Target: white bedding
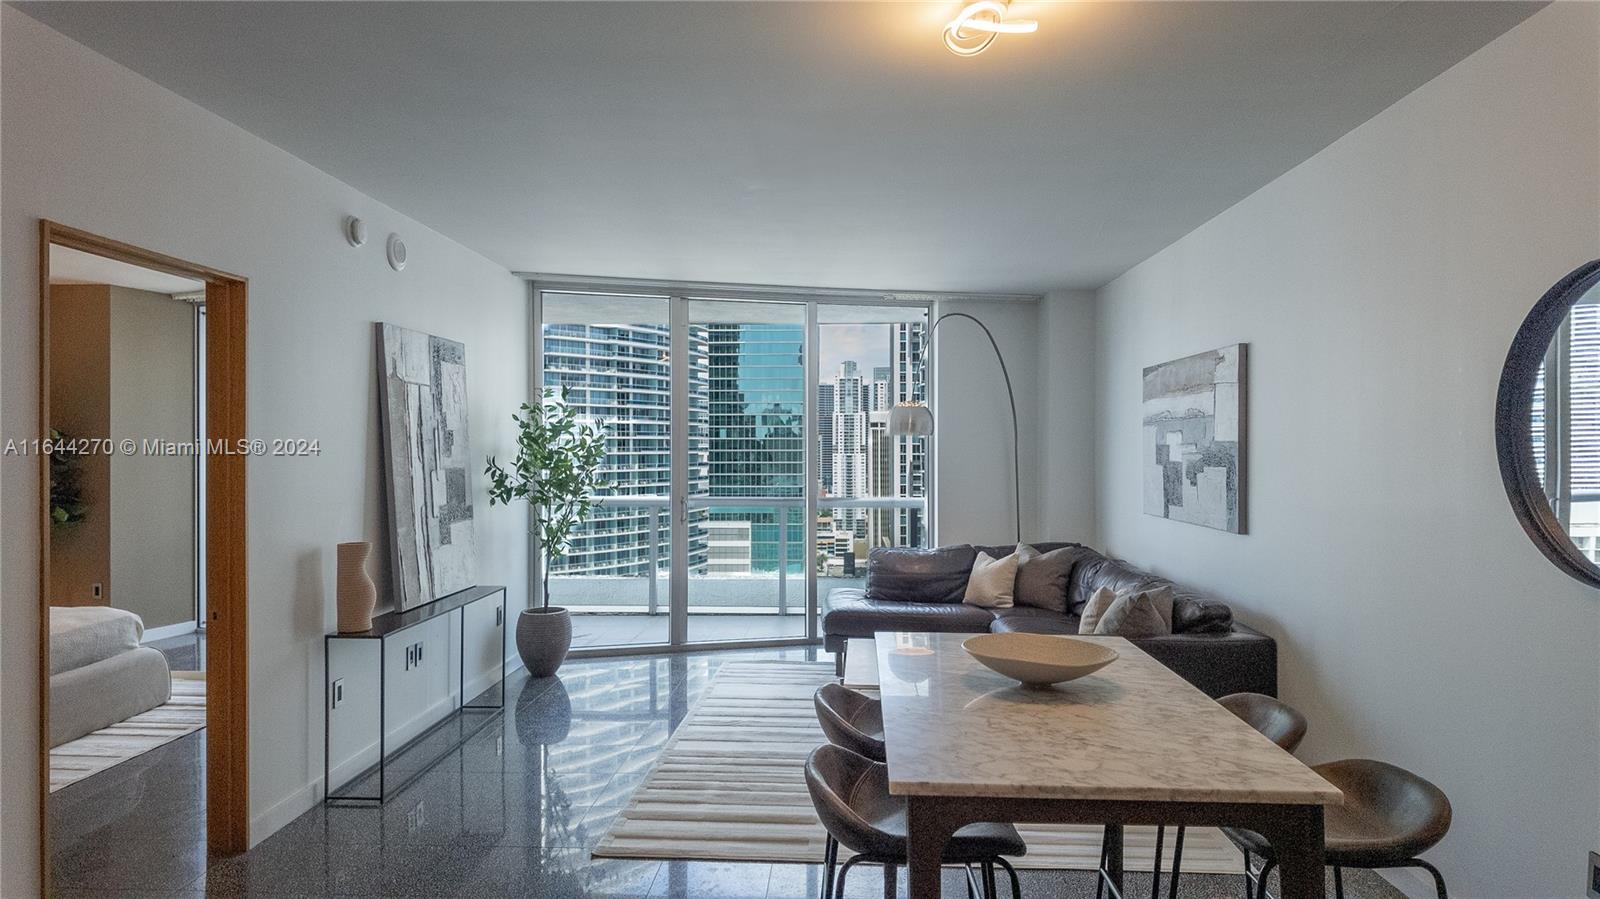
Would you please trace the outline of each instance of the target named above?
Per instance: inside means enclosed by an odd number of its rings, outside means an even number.
[[[171,677],[165,657],[159,650],[146,647],[121,652],[111,657],[52,676],[50,680],[51,702],[50,725],[51,743],[53,747],[125,720],[166,703],[171,696]]]
[[[144,632],[142,620],[136,613],[105,607],[52,607],[50,611],[50,643],[49,652],[52,675],[87,666],[139,647],[139,642]]]

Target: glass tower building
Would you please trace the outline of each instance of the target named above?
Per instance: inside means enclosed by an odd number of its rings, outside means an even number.
[[[780,324],[709,323],[700,327],[704,334],[708,365],[707,439],[708,497],[718,498],[805,500],[805,383],[803,326]],[[750,507],[722,508],[712,505],[710,519],[718,532],[731,537],[739,532],[729,525],[748,526],[750,573],[770,573],[778,571],[781,545],[787,545],[788,571],[802,571],[804,552],[803,509]],[[737,565],[730,557],[736,550],[723,548],[722,573],[734,573]],[[779,526],[789,529],[780,541]]]
[[[576,301],[548,311],[543,327],[543,385],[563,392],[582,418],[603,422],[610,436],[604,475],[608,485],[590,520],[575,532],[568,553],[551,568],[553,577],[665,578],[671,560],[672,380],[674,363],[689,366],[686,446],[689,472],[688,567],[692,576],[770,576],[783,567],[790,574],[804,573],[807,527],[817,530],[819,556],[842,559],[859,553],[857,546],[920,546],[926,533],[921,509],[831,507],[828,498],[918,498],[926,496],[926,441],[887,433],[888,409],[894,402],[925,399],[921,340],[924,323],[869,324],[868,341],[887,341],[887,365],[843,361],[819,387],[816,408],[807,410],[804,324],[718,321],[724,310],[708,307],[704,319],[687,325],[688,359],[671,359],[670,327],[663,321],[619,325],[571,321],[594,313]],[[817,415],[819,510],[825,521],[805,521],[807,414]]]

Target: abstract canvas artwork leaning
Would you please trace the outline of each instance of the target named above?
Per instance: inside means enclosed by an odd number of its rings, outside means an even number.
[[[470,472],[475,463],[468,446],[465,352],[464,344],[379,322],[380,406],[383,452],[388,484],[395,606],[403,611],[476,584],[476,557]]]
[[[1148,514],[1236,533],[1244,533],[1244,471],[1246,428],[1246,344],[1236,344],[1143,369],[1143,438],[1144,511]]]

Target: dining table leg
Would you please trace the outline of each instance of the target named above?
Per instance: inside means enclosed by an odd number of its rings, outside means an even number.
[[[1121,896],[1124,885],[1125,845],[1123,824],[1118,823],[1107,823],[1104,829],[1103,844],[1105,859],[1103,875],[1112,889],[1112,899],[1116,899]]]
[[[1278,866],[1281,899],[1326,899],[1325,849],[1323,808],[1319,806],[1291,806],[1282,809],[1275,817],[1274,827],[1260,831],[1272,845]]]
[[[941,862],[948,840],[964,822],[959,819],[953,806],[943,802],[937,798],[912,796],[907,799],[907,861],[909,896],[913,899],[939,899],[941,887]]]

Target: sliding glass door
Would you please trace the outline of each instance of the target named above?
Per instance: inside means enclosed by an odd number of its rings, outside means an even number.
[[[860,582],[871,547],[926,545],[930,451],[926,440],[888,434],[889,409],[899,400],[925,401],[921,338],[928,319],[928,304],[863,303],[832,297],[661,287],[627,290],[578,284],[534,286],[537,386],[557,390],[583,419],[603,423],[610,440],[598,510],[551,569],[551,602],[573,609],[574,649],[615,651],[676,645],[715,645],[815,639],[829,589]]]
[[[806,305],[760,301],[687,299],[686,312],[691,343],[703,348],[703,375],[690,380],[688,435],[688,512],[704,536],[705,562],[689,569],[687,583],[687,641],[716,642],[808,637],[805,516],[807,473]]]
[[[537,383],[577,409],[581,420],[603,423],[608,435],[608,452],[604,467],[605,486],[590,520],[576,530],[566,554],[551,566],[550,603],[571,609],[575,648],[666,644],[669,639],[669,587],[673,521],[670,513],[672,437],[672,358],[669,297],[568,292],[542,293],[541,370]]]

